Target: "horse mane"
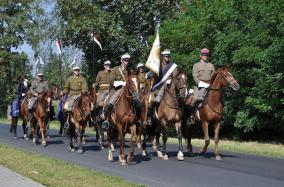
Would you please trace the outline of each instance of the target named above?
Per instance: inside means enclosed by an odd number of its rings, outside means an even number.
[[[220,69],[216,70],[218,71],[215,71],[211,78],[211,82],[212,84],[215,80],[220,71]]]

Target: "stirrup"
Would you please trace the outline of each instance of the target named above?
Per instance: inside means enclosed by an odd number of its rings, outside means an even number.
[[[105,129],[109,129],[110,124],[109,124],[108,120],[105,120],[102,124],[102,128]]]

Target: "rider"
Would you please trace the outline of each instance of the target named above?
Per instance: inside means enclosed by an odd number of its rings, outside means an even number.
[[[194,93],[193,98],[191,103],[191,107],[197,107],[199,103],[203,102],[204,99],[207,91],[207,89],[210,85],[211,78],[215,71],[214,65],[211,63],[207,62],[208,58],[209,50],[205,48],[200,50],[200,61],[194,64],[192,72],[193,78],[197,86],[194,87]]]
[[[18,96],[19,94],[20,98],[24,97],[26,93],[29,89],[30,85],[28,82],[29,82],[29,76],[25,76],[23,77],[22,77],[19,83],[18,88],[17,94]]]
[[[136,67],[138,71],[138,78],[140,85],[140,89],[142,90],[145,86],[145,76],[146,76],[144,68],[144,64],[140,63],[136,66]]]
[[[38,73],[36,78],[37,79],[33,81],[31,86],[30,89],[32,96],[29,101],[28,105],[29,115],[29,120],[31,120],[33,116],[33,111],[34,105],[38,95],[42,94],[43,92],[48,91],[48,85],[47,81],[44,80],[43,73]]]
[[[65,83],[63,92],[61,92],[61,95],[68,95],[68,97],[66,100],[63,108],[68,112],[66,113],[70,113],[72,110],[76,99],[80,97],[81,93],[87,93],[87,83],[85,78],[81,75],[80,74],[80,67],[76,66],[77,67],[73,67],[73,75],[70,76]]]
[[[166,79],[157,87],[159,91],[158,92],[157,96],[155,98],[155,105],[156,109],[158,108],[161,100],[163,96],[165,88],[165,84],[166,85],[171,83],[171,79],[178,74],[177,68],[174,68],[174,70],[168,75],[170,71],[168,70],[172,70],[174,66],[173,65],[177,66],[176,65],[170,61],[170,50],[166,49],[161,53],[162,57],[162,62],[160,68],[160,73],[159,78],[160,82],[165,76]],[[169,77],[166,77],[167,76]]]
[[[104,101],[107,95],[109,94],[110,90],[110,86],[113,81],[114,77],[111,68],[111,61],[108,60],[104,62],[104,70],[98,72],[94,86],[95,88],[98,87],[98,92],[97,90],[98,96],[98,100],[97,104],[99,108],[102,108],[103,106]]]
[[[126,79],[130,73],[130,70],[128,66],[129,65],[130,55],[127,53],[121,56],[121,65],[113,68],[112,71],[113,78],[112,85],[113,86],[110,92],[109,97],[110,98],[108,104],[107,108],[105,110],[105,119],[107,119],[103,122],[103,126],[109,127],[107,126],[109,125],[108,118],[111,113],[118,98],[121,94],[123,90],[123,85],[124,87],[126,83]],[[142,121],[138,120],[137,124],[139,125],[142,123],[140,122]],[[141,115],[139,114],[141,113],[137,112],[138,115]],[[137,118],[140,119],[140,118],[139,117]]]

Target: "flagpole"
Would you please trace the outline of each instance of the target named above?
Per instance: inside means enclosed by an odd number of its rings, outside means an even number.
[[[59,54],[59,66],[60,80],[60,88],[62,89],[63,88],[63,84],[62,71],[62,65],[61,54]]]

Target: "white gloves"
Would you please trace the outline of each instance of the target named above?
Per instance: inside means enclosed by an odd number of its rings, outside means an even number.
[[[113,85],[115,88],[120,86],[124,86],[127,84],[123,81],[114,81],[114,84]]]
[[[207,88],[211,85],[202,81],[200,81],[198,85],[199,88]]]
[[[189,89],[188,91],[188,95],[192,95],[194,93],[194,89]]]
[[[20,94],[24,97],[25,95],[25,93]]]
[[[168,80],[164,83],[169,84],[171,83],[171,79]]]

